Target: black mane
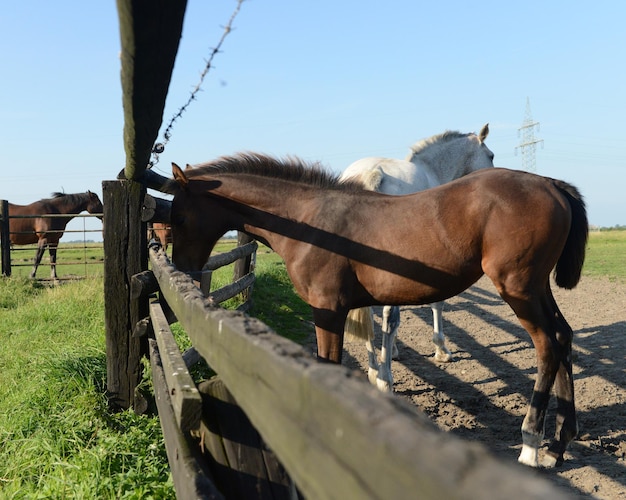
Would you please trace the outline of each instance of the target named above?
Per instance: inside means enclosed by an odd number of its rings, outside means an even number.
[[[55,192],[51,194],[51,200],[62,198],[64,199],[63,201],[73,204],[82,202],[89,198],[89,194],[87,192],[83,193],[77,193],[71,194],[59,192]]]
[[[291,156],[283,159],[279,159],[258,153],[241,153],[233,156],[225,156],[210,162],[197,165],[190,169],[185,170],[185,175],[190,179],[204,175],[219,174],[244,174],[261,176],[267,178],[273,178],[306,184],[321,189],[331,189],[346,190],[363,189],[359,184],[351,182],[340,182],[339,176],[327,170],[319,163],[307,163],[296,157]]]

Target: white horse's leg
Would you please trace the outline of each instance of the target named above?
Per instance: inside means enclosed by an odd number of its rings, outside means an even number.
[[[442,311],[444,302],[431,303],[431,307],[433,315],[433,325],[434,331],[432,339],[435,345],[435,360],[442,362],[450,362],[454,359],[451,353],[445,345],[445,337],[443,331]]]
[[[372,339],[368,339],[366,342],[366,347],[368,355],[368,379],[371,384],[377,385],[377,379],[379,371],[379,365],[376,350]]]
[[[395,306],[385,306],[383,309],[383,323],[382,327],[383,335],[381,354],[381,362],[378,373],[377,384],[378,389],[385,392],[393,392],[393,377],[391,369],[392,353],[394,343],[399,325],[399,307]]]
[[[391,359],[396,360],[399,358],[399,352],[396,344],[397,336],[397,330],[399,327],[399,306],[387,306],[383,308],[382,319],[384,325],[388,324],[390,320],[389,318],[391,313],[398,316],[394,319],[396,332],[391,348]]]

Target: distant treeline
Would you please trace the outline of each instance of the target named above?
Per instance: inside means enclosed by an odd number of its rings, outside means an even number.
[[[626,230],[626,225],[617,225],[610,227],[606,227],[590,226],[591,231],[592,230],[599,231],[619,231]]]

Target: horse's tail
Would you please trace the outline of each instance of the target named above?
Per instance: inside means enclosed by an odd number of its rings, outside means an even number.
[[[588,235],[588,222],[584,200],[577,188],[563,181],[558,180],[554,180],[555,185],[568,201],[572,211],[572,219],[569,233],[562,253],[556,265],[555,274],[555,280],[557,285],[562,288],[571,289],[577,285],[580,279],[585,256],[586,247]]]
[[[374,328],[371,307],[364,307],[362,308],[350,310],[345,324],[344,333],[345,337],[352,340],[356,339],[369,340],[374,337]]]

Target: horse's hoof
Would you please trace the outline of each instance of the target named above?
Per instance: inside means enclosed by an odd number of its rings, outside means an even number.
[[[368,371],[368,378],[369,382],[373,385],[378,385],[378,371],[371,368]]]
[[[393,384],[388,381],[380,379],[376,379],[376,385],[379,391],[384,392],[393,392],[392,388]]]
[[[449,352],[443,352],[437,351],[434,357],[437,362],[444,363],[448,363],[454,361],[454,359],[453,355]]]
[[[547,451],[543,457],[542,456],[541,462],[541,466],[545,468],[553,468],[562,465],[564,461],[563,457],[551,453]]]
[[[522,449],[520,454],[518,458],[518,462],[525,465],[536,468],[538,467],[538,455],[537,451],[534,447],[527,445],[522,445]]]

